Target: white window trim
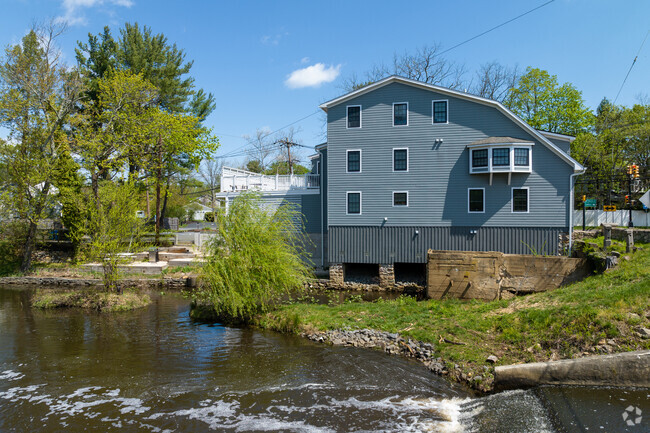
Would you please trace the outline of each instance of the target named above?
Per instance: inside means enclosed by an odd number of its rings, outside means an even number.
[[[362,106],[360,105],[347,105],[346,108],[346,129],[361,129],[362,127]],[[349,112],[349,108],[353,108],[351,107],[359,107],[359,127],[349,127],[348,116]]]
[[[432,106],[431,104],[432,110],[432,125],[442,125],[449,124],[449,100],[447,99],[442,99],[438,100],[432,100]],[[437,102],[446,102],[446,122],[435,122],[435,117],[434,104]]]
[[[393,191],[392,194],[392,203],[393,207],[401,208],[405,207],[409,207],[409,191]],[[405,193],[406,195],[406,205],[395,205],[395,194],[397,193]]]
[[[471,187],[468,190],[467,196],[468,202],[468,208],[467,206],[468,213],[475,214],[480,214],[485,213],[486,201],[485,188],[481,188]],[[473,190],[482,190],[483,192],[483,207],[482,205],[483,210],[481,211],[471,211],[470,208],[470,191],[472,191]]]
[[[396,173],[404,173],[409,172],[410,166],[410,152],[408,147],[399,147],[397,148],[392,148],[392,171]],[[406,164],[407,164],[406,170],[395,170],[395,153],[393,153],[397,150],[406,150],[407,152]]]
[[[357,215],[362,215],[362,192],[360,191],[346,191],[346,215],[356,216]],[[349,213],[348,204],[349,206],[349,197],[348,199],[349,194],[355,194],[358,193],[359,195],[359,213]]]
[[[528,187],[512,187],[511,190],[511,213],[518,214],[525,214],[530,213],[530,188]],[[524,213],[524,211],[514,211],[514,190],[516,189],[523,189],[527,190],[527,209]]]
[[[532,173],[533,155],[533,143],[504,143],[502,144],[479,145],[474,147],[469,147],[469,173],[472,174],[497,173]],[[496,148],[500,148],[509,149],[509,165],[501,166],[497,166],[493,165],[493,150]],[[487,167],[479,167],[475,168],[472,164],[473,162],[472,155],[475,150],[488,150],[488,163]],[[515,148],[526,148],[529,150],[528,157],[529,166],[523,166],[515,165],[514,158]]]
[[[407,102],[395,102],[393,103],[392,112],[392,126],[395,127],[404,127],[409,126],[409,103]],[[394,113],[395,105],[401,105],[403,104],[407,105],[406,106],[406,125],[395,125],[395,118]]]
[[[346,151],[346,173],[355,174],[362,173],[362,150],[360,149],[349,149],[347,150]],[[349,171],[348,168],[348,153],[350,152],[359,152],[359,171]]]

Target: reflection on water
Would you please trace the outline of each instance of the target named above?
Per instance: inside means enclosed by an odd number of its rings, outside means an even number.
[[[257,331],[194,323],[188,319],[188,302],[172,296],[156,297],[151,307],[135,312],[99,315],[75,311],[39,311],[28,308],[28,292],[0,288],[0,431],[154,431],[194,432],[207,431],[419,431],[453,425],[459,403],[468,398],[468,393],[434,376],[419,364],[373,351],[319,345],[298,338]]]
[[[647,391],[542,388],[534,391],[513,391],[475,399],[464,390],[430,374],[421,364],[369,350],[326,346],[279,334],[190,322],[187,302],[174,296],[156,297],[149,308],[127,313],[101,315],[72,310],[43,312],[29,308],[29,293],[25,290],[0,288],[0,432],[118,431],[173,432],[246,431],[337,432],[415,431],[474,432],[607,431],[642,431],[648,424],[627,428],[620,413],[628,405],[638,406],[650,416]]]

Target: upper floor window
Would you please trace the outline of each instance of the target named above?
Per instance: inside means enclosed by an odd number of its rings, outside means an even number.
[[[472,151],[472,168],[488,167],[488,149],[476,149]]]
[[[347,128],[361,128],[361,106],[347,106]]]
[[[432,107],[433,115],[433,124],[440,123],[448,123],[448,100],[440,100],[432,102],[433,108]]]
[[[515,148],[514,151],[514,160],[515,166],[529,166],[529,155],[530,149],[528,148]]]
[[[361,172],[361,150],[347,150],[347,172]]]
[[[347,192],[347,214],[361,214],[361,192]]]
[[[403,148],[401,149],[393,149],[393,171],[408,171],[408,148]]]
[[[408,103],[393,103],[393,126],[408,126]]]
[[[492,151],[492,166],[510,166],[510,148],[493,148]]]
[[[512,188],[512,212],[518,212],[527,213],[529,210],[529,188]]]
[[[509,143],[505,142],[503,143],[471,144],[469,147],[469,153],[470,173],[532,173],[532,149],[533,143],[524,142],[516,143]]]

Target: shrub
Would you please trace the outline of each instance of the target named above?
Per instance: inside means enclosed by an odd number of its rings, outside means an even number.
[[[220,214],[218,219],[217,234],[209,245],[209,255],[202,271],[202,288],[194,293],[195,302],[212,304],[219,317],[239,321],[249,321],[254,315],[268,310],[273,305],[277,304],[282,297],[303,289],[310,274],[310,262],[305,250],[305,238],[300,213],[290,205],[282,205],[274,213],[265,208],[259,195],[254,193],[245,193],[234,200],[227,213]]]

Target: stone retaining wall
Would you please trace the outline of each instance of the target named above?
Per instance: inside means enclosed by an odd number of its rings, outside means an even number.
[[[99,287],[103,285],[102,279],[63,278],[57,277],[5,277],[0,279],[0,285],[16,285],[39,286],[66,288],[95,287]],[[184,277],[182,278],[148,279],[123,279],[118,282],[119,287],[123,288],[136,287],[134,288],[148,289],[179,290],[189,288],[196,287],[196,277]]]
[[[512,297],[517,295],[550,290],[582,279],[591,273],[586,259],[582,259],[554,256],[546,257],[540,256],[504,254],[499,252],[441,251],[430,250],[428,254],[427,275],[427,297],[434,299],[452,298],[465,299],[479,299],[488,301]]]

